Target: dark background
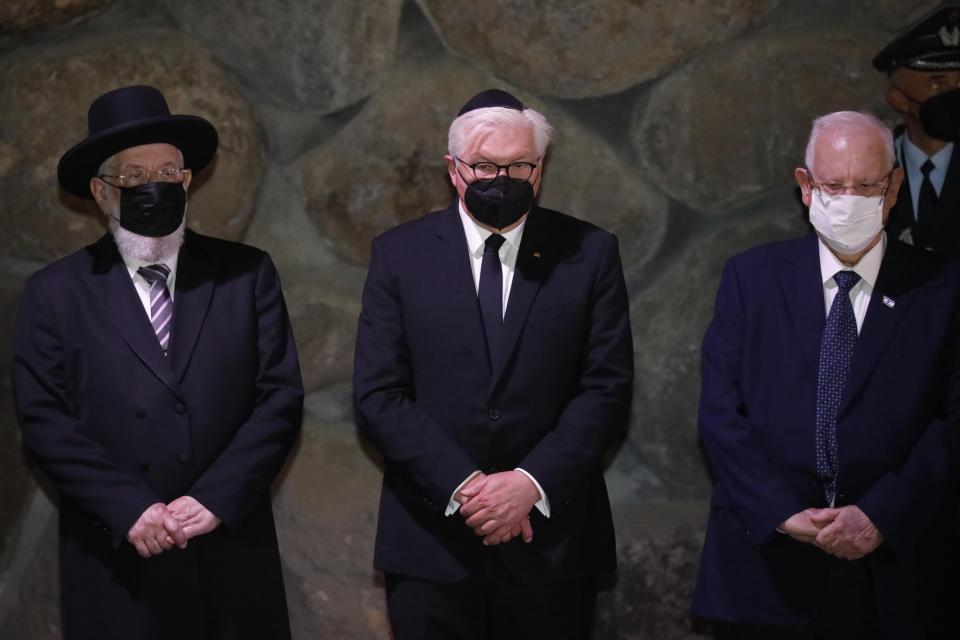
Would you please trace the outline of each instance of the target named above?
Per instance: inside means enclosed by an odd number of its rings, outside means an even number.
[[[94,211],[57,191],[55,171],[59,156],[86,134],[86,109],[95,96],[121,85],[147,82],[164,90],[174,112],[204,115],[222,135],[217,164],[194,183],[188,214],[191,227],[269,249],[280,269],[293,319],[308,393],[303,437],[276,489],[275,503],[294,635],[298,638],[388,638],[381,582],[371,565],[380,469],[354,433],[350,402],[352,347],[370,239],[384,229],[445,205],[451,197],[443,166],[447,127],[461,104],[478,90],[502,86],[543,112],[557,129],[546,167],[541,203],[595,222],[618,233],[631,297],[637,375],[631,432],[611,459],[607,474],[617,527],[621,568],[617,582],[600,596],[596,638],[705,638],[687,612],[706,515],[709,480],[696,440],[699,348],[724,258],[755,244],[804,232],[792,181],[813,116],[840,109],[867,109],[894,123],[883,97],[885,78],[871,69],[870,59],[899,29],[938,3],[895,0],[720,0],[662,1],[252,0],[181,2],[174,0],[0,0],[0,361],[8,362],[17,300],[23,279],[46,262],[76,250],[103,232]],[[56,508],[20,452],[8,376],[0,384],[0,638],[59,638],[56,575]]]

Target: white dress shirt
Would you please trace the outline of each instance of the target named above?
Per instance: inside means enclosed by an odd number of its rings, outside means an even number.
[[[461,200],[459,204],[459,213],[464,230],[474,279],[475,290],[479,293],[479,282],[485,243],[492,232],[479,225],[466,211]],[[524,218],[513,230],[502,234],[505,240],[499,250],[503,276],[503,301],[502,308],[505,316],[511,286],[516,267],[517,258],[526,218]],[[521,468],[515,468],[531,480],[542,498],[534,506],[546,517],[550,517],[550,508],[548,498],[537,480],[529,473]],[[469,475],[452,493],[445,511],[446,516],[452,515],[459,509],[460,503],[453,498],[461,488],[480,471],[478,470]]]
[[[836,272],[842,270],[852,270],[860,276],[860,280],[851,289],[849,294],[855,315],[858,334],[861,330],[880,268],[887,243],[886,233],[882,232],[881,240],[852,267],[843,264],[830,250],[825,244],[822,239],[818,238],[819,250],[819,258],[826,315],[829,315],[830,308],[838,291],[838,286],[833,277]]]

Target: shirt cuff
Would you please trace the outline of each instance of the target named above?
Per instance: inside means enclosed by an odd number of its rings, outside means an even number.
[[[454,498],[459,491],[472,479],[481,471],[477,470],[472,473],[455,488],[451,495],[444,513],[445,516],[450,516],[457,512],[461,506],[459,502]]]
[[[521,468],[516,468],[515,470],[520,472],[527,476],[532,482],[542,498],[533,505],[540,511],[543,516],[549,518],[550,516],[550,506],[548,498],[540,485],[534,477],[528,472]]]

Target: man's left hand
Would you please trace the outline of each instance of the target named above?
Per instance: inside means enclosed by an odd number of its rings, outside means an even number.
[[[526,518],[540,497],[539,491],[526,475],[518,471],[508,471],[492,474],[487,477],[476,495],[469,495],[468,486],[462,491],[467,500],[460,510],[461,515],[466,519],[466,524],[471,527],[478,536],[486,537],[498,531],[504,532],[512,530]]]
[[[854,505],[831,509],[821,509],[811,514],[811,519],[814,523],[823,522],[823,528],[816,537],[815,544],[824,551],[839,558],[854,560],[862,558],[879,547],[883,540],[883,536],[861,509]]]
[[[188,539],[209,533],[216,529],[222,521],[191,496],[181,496],[167,505],[168,510],[180,523]]]

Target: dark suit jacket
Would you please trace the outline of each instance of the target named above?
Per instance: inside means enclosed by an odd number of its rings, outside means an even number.
[[[59,491],[61,584],[64,631],[67,638],[203,638],[205,619],[217,624],[228,638],[287,637],[289,633],[269,489],[300,428],[302,392],[298,361],[277,274],[267,254],[254,248],[188,233],[178,261],[170,352],[166,359],[111,236],[36,272],[25,284],[15,340],[14,383],[24,444]],[[224,522],[214,533],[191,540],[188,547],[143,560],[125,540],[127,531],[149,505],[190,494]]]
[[[518,539],[498,547],[514,576],[527,581],[590,575],[615,568],[614,536],[600,457],[625,426],[632,384],[633,358],[627,299],[616,237],[591,225],[560,213],[535,207],[527,217],[505,317],[502,350],[489,361],[464,232],[455,201],[450,207],[389,231],[374,240],[357,339],[354,386],[358,424],[386,459],[375,553],[376,566],[385,571],[440,581],[456,581],[479,569],[484,548],[459,515],[443,516],[452,491],[475,469],[492,472],[520,467],[536,477],[551,503],[551,518],[543,518],[535,508],[531,515],[535,538],[528,546]]]
[[[955,144],[943,186],[929,227],[925,229],[918,229],[909,184],[909,177],[905,175],[896,204],[892,209],[886,228],[891,239],[899,239],[905,229],[909,229],[913,244],[952,257],[960,257],[960,144]],[[901,128],[898,135],[904,135]]]
[[[770,624],[793,624],[814,614],[830,557],[812,545],[800,543],[774,530],[788,517],[808,507],[825,507],[815,463],[815,412],[819,350],[825,315],[816,235],[762,246],[732,258],[725,266],[717,298],[715,316],[704,337],[699,422],[701,440],[715,478],[710,513],[694,600],[694,613],[707,618]],[[921,637],[913,626],[921,621],[914,598],[923,582],[924,555],[939,540],[944,494],[952,487],[960,406],[960,366],[958,362],[960,272],[956,263],[945,264],[934,254],[890,240],[854,351],[838,422],[839,472],[837,505],[857,504],[880,530],[886,541],[868,558],[883,624],[896,637]]]

